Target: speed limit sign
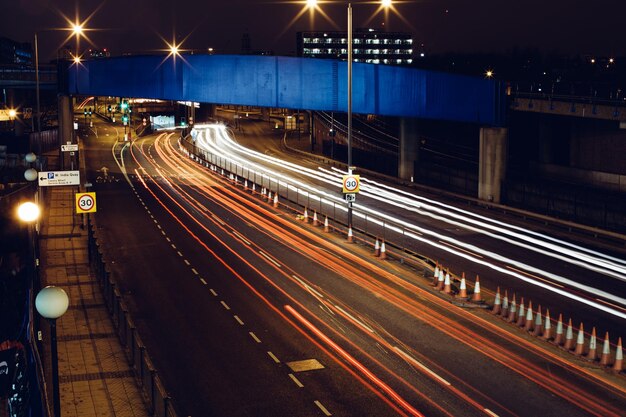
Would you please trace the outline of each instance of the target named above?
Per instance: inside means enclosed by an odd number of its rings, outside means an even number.
[[[360,184],[360,176],[358,175],[354,175],[350,174],[352,175],[347,175],[343,176],[343,193],[357,193],[359,192]]]
[[[87,213],[96,212],[96,192],[87,192],[85,193],[76,193],[76,213]]]

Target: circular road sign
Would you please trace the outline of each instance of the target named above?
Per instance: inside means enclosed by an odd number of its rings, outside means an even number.
[[[95,193],[92,192],[88,193],[76,193],[76,209],[77,213],[87,213],[96,211],[96,206]]]
[[[346,175],[344,176],[343,177],[343,192],[346,193],[355,193],[359,192],[360,183],[360,179],[359,175]]]

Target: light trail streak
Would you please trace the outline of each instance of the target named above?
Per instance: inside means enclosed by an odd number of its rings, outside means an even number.
[[[626,314],[594,301],[597,296],[622,305],[626,305],[626,299],[622,298],[601,290],[523,263],[463,242],[424,228],[420,228],[410,223],[377,211],[372,210],[364,206],[355,204],[355,210],[354,215],[364,217],[356,208],[385,220],[367,219],[371,222],[383,226],[387,229],[419,241],[470,261],[477,263],[501,273],[557,293],[563,296],[625,319]],[[253,167],[264,175],[268,172],[285,180],[289,178],[281,174],[270,171],[257,164],[253,163],[217,147],[217,143],[224,143],[228,148],[232,148],[245,154],[314,178],[319,180],[321,176],[317,172],[303,167],[249,150],[235,143],[226,133],[225,127],[221,125],[208,125],[196,127],[205,129],[198,132],[210,132],[209,136],[213,138],[215,145],[208,141],[204,134],[198,134],[198,144],[215,153],[235,161],[243,167],[246,164]],[[469,250],[498,261],[505,265],[511,264],[519,269],[528,271],[533,275],[544,275],[550,280],[564,284],[590,294],[595,297],[584,297],[567,290],[557,291],[554,286],[536,280],[486,261],[446,248],[427,238],[423,238],[413,233],[408,233],[404,230],[390,224],[397,224],[404,228],[415,230],[422,235],[426,235],[445,240],[450,244],[458,246],[464,246]],[[316,189],[294,179],[290,179],[309,192],[315,192],[323,195],[328,198],[329,194],[321,190]],[[565,261],[572,261],[560,255],[543,251],[547,254]],[[337,184],[336,177],[334,181],[322,178],[322,180],[330,184]],[[610,267],[613,263],[603,263],[600,259],[600,265]],[[585,266],[577,261],[573,262],[579,266]],[[594,268],[596,272],[603,273],[601,269]],[[587,256],[578,252],[572,255]],[[535,250],[532,246],[526,245],[528,249]],[[336,208],[344,210],[343,205]],[[326,202],[325,198],[319,201]],[[390,202],[388,197],[385,202]]]
[[[471,339],[465,342],[469,343],[471,346],[472,342]],[[376,291],[380,291],[380,287],[378,287],[374,290]],[[523,374],[524,370],[518,370],[519,372]],[[420,311],[419,314],[423,314],[423,311]],[[473,339],[474,341],[476,340],[474,339]],[[504,359],[506,359],[505,357]],[[525,369],[527,369],[526,367]]]

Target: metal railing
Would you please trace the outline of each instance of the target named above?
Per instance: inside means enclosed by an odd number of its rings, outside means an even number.
[[[95,225],[90,216],[88,231],[88,252],[90,264],[102,289],[105,303],[110,314],[118,337],[124,348],[128,361],[135,373],[136,381],[145,399],[152,417],[177,417],[172,400],[165,389],[162,381],[152,362],[145,346],[140,337],[119,291],[115,279],[106,262],[100,243],[97,238]]]

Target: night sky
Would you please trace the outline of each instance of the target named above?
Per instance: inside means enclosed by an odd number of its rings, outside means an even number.
[[[40,52],[42,61],[53,58],[57,48],[62,45],[68,33],[46,30],[68,26],[62,15],[74,21],[78,15],[81,21],[93,14],[87,26],[96,30],[87,33],[93,44],[81,40],[81,50],[88,47],[107,48],[115,55],[126,53],[151,53],[166,47],[163,40],[183,42],[182,48],[202,50],[212,47],[216,53],[240,53],[242,34],[249,32],[254,50],[272,50],[278,55],[295,54],[295,32],[303,30],[346,30],[346,2],[320,4],[332,22],[316,12],[313,23],[308,12],[290,24],[303,7],[302,2],[284,2],[253,0],[104,0],[1,0],[3,4],[0,20],[0,35],[22,42],[32,42],[34,31],[40,31]],[[626,56],[626,33],[623,28],[626,9],[626,0],[596,0],[592,1],[570,0],[424,0],[412,2],[393,2],[401,17],[390,11],[388,19],[380,12],[367,24],[369,18],[377,8],[376,4],[354,1],[354,27],[381,27],[384,23],[386,30],[411,31],[416,42],[423,43],[429,53],[461,52],[465,53],[502,52],[515,48],[536,48],[545,52],[622,56]]]

